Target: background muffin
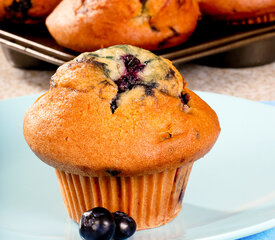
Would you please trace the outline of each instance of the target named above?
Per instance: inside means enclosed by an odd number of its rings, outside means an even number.
[[[7,20],[12,22],[23,23],[29,24],[36,23],[43,21],[49,14],[58,4],[61,0],[5,0],[0,0],[0,20]]]
[[[30,147],[39,158],[56,169],[64,201],[71,218],[78,222],[83,211],[98,206],[102,206],[112,211],[123,211],[133,217],[137,223],[138,229],[149,228],[165,224],[176,216],[181,208],[181,203],[193,162],[206,154],[211,148],[217,139],[220,129],[217,117],[214,111],[192,91],[186,88],[186,83],[180,74],[170,62],[145,50],[131,46],[119,45],[89,53],[85,53],[59,68],[51,80],[51,88],[45,95],[41,96],[27,112],[24,121],[24,136]]]
[[[60,4],[45,21],[49,31],[58,44],[80,52],[93,50],[117,44],[129,44],[153,50],[174,46],[183,42],[189,37],[196,27],[199,12],[197,2],[193,0],[187,0],[183,1],[175,0],[140,0],[126,1],[112,0],[94,1],[88,0],[84,1],[80,0],[63,0]]]
[[[245,0],[247,1],[239,0],[199,0],[199,5],[202,13],[207,16],[214,20],[225,21],[229,22],[235,25],[242,24],[253,24],[270,22],[275,21],[275,0]]]

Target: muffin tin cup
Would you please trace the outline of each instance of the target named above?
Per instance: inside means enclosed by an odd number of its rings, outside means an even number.
[[[154,174],[128,177],[114,177],[110,176],[92,177],[77,175],[57,170],[56,171],[63,199],[69,215],[74,221],[79,222],[82,214],[86,211],[95,207],[106,207],[110,212],[121,211],[127,213],[136,221],[138,230],[151,228],[163,225],[172,220],[180,211],[182,207],[182,201],[188,180],[193,164],[193,162],[178,168]]]
[[[270,14],[240,21],[229,22],[215,21],[205,18],[198,22],[198,26],[188,41],[176,47],[155,51],[157,55],[167,58],[175,64],[180,64],[204,58],[202,64],[221,67],[251,67],[266,64],[275,60],[273,51],[269,49],[270,45],[265,42],[274,42],[275,32],[275,12]],[[75,58],[79,53],[65,48],[58,45],[48,32],[44,24],[34,25],[0,24],[0,43],[4,50],[4,55],[11,65],[21,68],[36,69],[53,69]],[[232,60],[231,56],[245,47],[252,48],[255,42],[258,44],[258,40],[265,50],[264,57],[260,61],[258,55],[246,54],[244,55],[238,54],[242,60],[238,60],[239,65],[235,63],[236,58]],[[45,67],[45,62],[49,63]],[[219,64],[222,60],[223,64]]]

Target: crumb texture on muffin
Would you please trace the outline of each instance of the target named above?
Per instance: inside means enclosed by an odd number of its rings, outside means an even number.
[[[146,50],[127,45],[119,45],[103,49],[90,53],[84,53],[59,68],[51,80],[51,87],[49,91],[38,99],[25,115],[24,124],[24,135],[28,144],[39,158],[61,171],[67,171],[74,174],[100,176],[128,176],[132,174],[149,174],[182,166],[203,156],[210,150],[217,138],[220,130],[217,116],[211,108],[193,92],[186,87],[186,82],[171,62]]]
[[[87,0],[63,0],[60,5],[56,8],[46,20],[46,24],[50,33],[59,44],[70,49],[81,52],[94,50],[118,44],[129,44],[151,50],[160,49],[175,46],[185,41],[192,33],[196,26],[199,14],[198,3],[194,0],[134,0],[130,1],[108,0],[97,1]]]

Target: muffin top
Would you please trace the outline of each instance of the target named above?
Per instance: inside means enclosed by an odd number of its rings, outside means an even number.
[[[153,173],[180,166],[200,158],[209,151],[217,139],[220,129],[218,119],[214,111],[192,91],[186,88],[186,82],[171,62],[148,51],[128,45],[119,45],[89,53],[83,53],[73,60],[60,67],[51,79],[50,90],[39,98],[25,114],[23,129],[25,138],[30,147],[39,158],[48,164],[60,170],[76,174],[92,176],[126,176]]]
[[[186,41],[195,29],[199,15],[199,9],[197,0],[133,0],[129,1],[113,0],[102,0],[98,1],[92,0],[63,0],[46,19],[46,25],[50,33],[59,45],[80,52],[97,50],[97,49],[118,44],[129,44],[152,50],[162,49],[178,45]]]

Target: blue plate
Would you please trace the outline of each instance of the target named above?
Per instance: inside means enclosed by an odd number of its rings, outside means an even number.
[[[132,239],[156,239],[161,240],[170,239],[197,240],[234,239],[250,235],[270,228],[275,226],[275,111],[273,107],[258,103],[236,98],[214,94],[199,92],[197,93],[212,106],[219,116],[222,132],[215,146],[207,156],[195,163],[188,184],[181,213],[170,223],[162,227],[137,232]],[[1,101],[0,106],[0,239],[29,240],[35,239],[40,240],[44,239],[59,240],[63,239],[70,240],[80,240],[77,225],[69,219],[62,200],[54,170],[42,162],[33,154],[24,140],[22,133],[22,124],[25,110],[34,102],[38,95],[24,97]]]

